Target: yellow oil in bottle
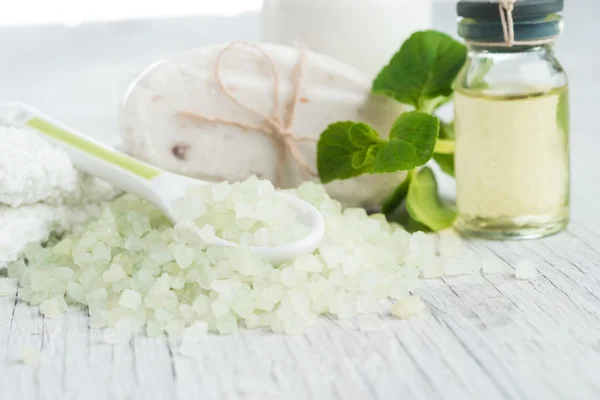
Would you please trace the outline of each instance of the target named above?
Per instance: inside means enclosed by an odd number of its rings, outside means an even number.
[[[569,188],[570,184],[568,110],[568,90],[566,86],[548,91],[529,91],[523,95],[484,94],[458,88],[455,94],[455,110],[457,205],[459,215],[456,225],[457,229],[468,235],[492,239],[531,238],[545,236],[561,230],[567,225],[569,218]]]

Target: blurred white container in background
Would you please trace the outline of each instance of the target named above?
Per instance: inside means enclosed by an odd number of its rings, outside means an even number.
[[[262,15],[262,41],[290,45],[306,44],[310,50],[330,56],[355,67],[367,74],[374,77],[413,32],[430,28],[432,24],[432,0],[264,0]]]

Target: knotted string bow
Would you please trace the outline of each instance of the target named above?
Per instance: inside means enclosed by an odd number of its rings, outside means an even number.
[[[227,46],[219,53],[215,62],[214,77],[221,92],[233,103],[239,107],[261,118],[263,124],[257,125],[216,117],[207,116],[201,113],[189,111],[179,111],[180,115],[200,121],[239,127],[248,132],[256,132],[273,138],[277,140],[282,150],[279,155],[277,173],[277,186],[281,185],[286,152],[290,155],[301,169],[305,178],[316,175],[304,159],[298,146],[299,142],[316,142],[316,139],[296,136],[293,131],[292,127],[300,97],[301,88],[305,77],[306,55],[304,51],[300,52],[300,57],[294,72],[293,83],[293,93],[292,102],[288,105],[287,116],[281,117],[281,103],[279,95],[280,83],[280,75],[274,60],[259,46],[246,42],[236,42]],[[242,46],[254,49],[260,54],[267,63],[274,79],[273,90],[273,113],[269,115],[249,105],[245,104],[235,97],[230,89],[226,87],[221,77],[221,63],[224,56],[236,46]]]

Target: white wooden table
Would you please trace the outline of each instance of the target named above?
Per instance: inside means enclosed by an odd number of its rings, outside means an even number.
[[[0,399],[12,400],[47,399],[258,399],[460,399],[569,400],[600,399],[600,220],[596,207],[600,199],[598,157],[600,146],[597,129],[600,59],[600,31],[594,18],[600,11],[597,0],[568,1],[566,16],[568,29],[560,43],[560,53],[572,80],[573,140],[573,222],[565,233],[544,240],[518,243],[470,242],[471,247],[482,256],[493,253],[510,263],[526,257],[540,263],[541,274],[533,281],[517,281],[508,276],[483,276],[425,281],[417,293],[426,301],[430,313],[426,318],[407,321],[392,320],[385,315],[365,317],[385,320],[386,330],[368,333],[359,331],[359,320],[341,321],[323,318],[319,326],[298,338],[267,333],[247,332],[225,337],[211,336],[202,359],[196,361],[177,356],[166,339],[135,338],[130,344],[116,347],[102,343],[101,332],[90,329],[85,312],[73,309],[55,320],[41,318],[36,309],[17,302],[14,296],[0,299]],[[246,15],[233,19],[201,18],[89,25],[72,28],[56,27],[0,28],[0,101],[22,99],[109,143],[117,140],[117,104],[129,80],[151,61],[189,48],[233,39],[258,39],[258,16]],[[23,366],[17,362],[21,348],[27,344],[41,349],[42,359],[38,367]],[[454,15],[450,3],[436,6],[436,25],[453,32]]]

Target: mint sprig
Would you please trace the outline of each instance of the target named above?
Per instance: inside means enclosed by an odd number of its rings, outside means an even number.
[[[439,120],[431,115],[415,111],[406,113],[400,116],[393,125],[388,139],[381,138],[378,133],[364,123],[346,122],[339,122],[331,125],[322,133],[317,146],[317,167],[322,182],[327,183],[336,179],[346,179],[367,173],[371,174],[391,172],[402,170],[411,170],[428,162],[433,154],[439,130]]]
[[[415,108],[415,111],[403,114],[396,120],[387,139],[380,137],[378,133],[366,124],[352,121],[340,122],[330,125],[322,134],[317,147],[317,164],[320,177],[324,183],[337,179],[347,179],[364,174],[385,173],[403,170],[409,171],[407,178],[382,205],[382,211],[388,216],[404,203],[411,218],[433,230],[438,230],[451,226],[455,217],[454,211],[442,203],[437,192],[437,183],[432,170],[426,167],[417,172],[416,168],[424,165],[433,158],[444,172],[454,176],[454,135],[452,123],[442,123],[433,115],[440,106],[451,100],[453,92],[453,83],[466,60],[467,52],[466,47],[445,34],[435,31],[416,32],[407,40],[374,80],[372,88],[373,93],[385,95]]]

